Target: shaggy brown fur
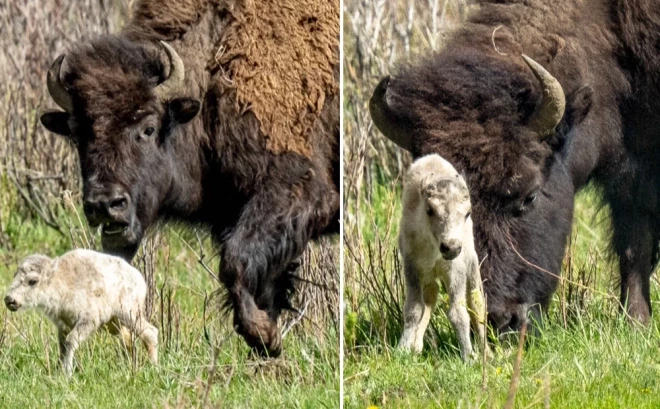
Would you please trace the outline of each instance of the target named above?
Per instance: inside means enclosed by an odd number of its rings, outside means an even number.
[[[660,138],[660,14],[657,2],[647,0],[523,1],[482,1],[463,27],[453,33],[444,50],[413,65],[401,68],[389,83],[383,99],[393,123],[407,126],[415,157],[438,152],[464,173],[471,189],[478,253],[486,259],[482,267],[491,318],[502,328],[519,326],[527,305],[537,311],[547,306],[558,281],[532,264],[559,275],[562,256],[572,217],[572,195],[590,180],[602,188],[613,211],[614,248],[621,262],[621,299],[633,317],[647,322],[650,312],[649,275],[658,259],[660,196]],[[537,80],[519,55],[530,55],[560,81],[567,98],[566,112],[554,135],[542,141],[526,124],[542,98]]]
[[[209,1],[142,0],[137,3],[133,19],[120,34],[76,45],[66,55],[61,72],[64,85],[73,101],[73,112],[52,112],[42,115],[42,122],[50,130],[68,136],[76,143],[81,163],[86,215],[92,226],[103,225],[104,250],[131,259],[145,231],[159,218],[209,226],[219,244],[222,257],[220,276],[228,290],[236,328],[253,348],[265,353],[278,355],[281,346],[277,319],[282,309],[290,308],[288,297],[293,288],[292,269],[310,239],[338,230],[339,188],[339,104],[337,95],[326,99],[306,135],[310,150],[305,156],[287,149],[275,154],[270,148],[255,113],[239,110],[237,94],[239,90],[225,79],[225,73],[212,67],[224,30],[233,20],[222,3]],[[178,94],[161,101],[155,96],[154,87],[170,76],[168,60],[156,40],[167,39],[185,64],[185,83]],[[338,67],[326,61],[322,67],[308,67],[313,71],[332,71],[338,79]]]
[[[228,9],[235,21],[223,32],[222,47],[215,59],[237,89],[238,101],[245,110],[250,109],[260,121],[262,131],[267,137],[267,147],[277,153],[291,150],[303,154],[309,154],[311,142],[307,136],[323,106],[326,99],[338,94],[338,84],[331,67],[339,63],[339,1],[317,0],[294,1],[290,0],[270,1],[233,0],[228,2]],[[314,71],[307,67],[318,67]]]

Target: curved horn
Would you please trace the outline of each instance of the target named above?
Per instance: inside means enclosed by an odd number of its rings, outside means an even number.
[[[183,62],[175,50],[167,43],[163,41],[160,41],[168,56],[170,63],[170,73],[168,78],[154,88],[154,92],[159,100],[166,100],[171,99],[183,84],[185,76],[185,70]]]
[[[543,91],[543,97],[540,105],[532,115],[527,125],[539,134],[541,140],[553,133],[556,127],[561,120],[564,114],[566,102],[565,95],[562,87],[558,80],[552,76],[549,72],[538,63],[531,58],[523,54],[522,57],[540,83]]]
[[[412,146],[411,133],[406,130],[404,126],[395,120],[397,116],[390,108],[387,103],[387,99],[386,95],[388,86],[390,79],[389,75],[379,82],[370,99],[369,104],[369,110],[373,121],[377,128],[389,139],[402,148],[412,152]]]
[[[62,53],[52,64],[47,74],[47,87],[50,95],[57,105],[69,113],[71,113],[73,109],[73,103],[70,95],[62,83],[60,77],[60,72],[62,64],[66,55]]]

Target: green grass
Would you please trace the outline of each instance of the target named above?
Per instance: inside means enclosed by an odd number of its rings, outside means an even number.
[[[207,389],[213,350],[204,335],[204,301],[218,286],[198,263],[193,250],[200,250],[191,232],[177,232],[165,227],[155,253],[155,300],[151,320],[160,330],[160,360],[158,368],[149,364],[141,345],[136,345],[136,359],[131,360],[122,351],[118,339],[102,331],[91,337],[75,355],[79,366],[71,380],[67,380],[57,364],[57,346],[54,326],[38,312],[10,313],[3,305],[0,309],[0,407],[29,408],[55,407],[86,408],[202,407]],[[330,324],[326,329],[291,331],[284,340],[284,355],[280,358],[266,361],[252,358],[246,345],[231,329],[231,317],[221,315],[212,304],[206,325],[213,343],[219,345],[215,371],[208,398],[208,404],[213,407],[257,408],[262,407],[313,408],[336,407],[339,400],[338,336]],[[6,243],[0,242],[0,287],[2,293],[11,280],[18,261],[29,253],[40,252],[54,256],[71,249],[81,236],[78,228],[71,237],[62,236],[38,220],[15,215],[10,214],[3,222]],[[62,215],[62,225],[75,225],[75,215]],[[205,244],[207,254],[214,254],[208,239]],[[208,261],[213,268],[217,267],[217,259]]]
[[[530,339],[524,351],[515,408],[659,408],[660,355],[657,348],[660,335],[660,318],[657,313],[648,329],[630,326],[617,311],[615,277],[618,270],[608,257],[608,209],[600,209],[598,194],[590,189],[578,195],[572,239],[565,259],[563,276],[597,291],[582,291],[581,287],[567,283],[556,292],[541,338]],[[345,380],[345,408],[364,408],[370,405],[389,408],[501,408],[506,401],[517,350],[517,340],[496,344],[493,358],[484,363],[464,364],[458,354],[457,341],[441,308],[436,309],[432,327],[428,332],[424,351],[420,356],[402,353],[394,349],[401,325],[382,303],[368,302],[367,297],[374,297],[373,290],[360,283],[379,281],[382,288],[389,287],[394,292],[385,298],[395,311],[402,298],[395,276],[400,273],[391,255],[396,243],[396,225],[400,212],[398,196],[390,193],[394,190],[376,188],[370,205],[360,203],[362,243],[353,244],[357,257],[346,256],[347,306]],[[660,299],[657,283],[653,282],[652,301],[657,312]]]

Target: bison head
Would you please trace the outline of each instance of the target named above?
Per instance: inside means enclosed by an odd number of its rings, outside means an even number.
[[[566,96],[560,83],[542,66],[526,56],[517,61],[498,55],[450,49],[417,65],[405,68],[395,77],[381,80],[370,101],[370,111],[375,124],[387,137],[417,157],[437,153],[448,160],[466,177],[473,207],[475,242],[479,256],[485,259],[481,268],[491,321],[502,330],[518,329],[529,307],[536,313],[546,308],[555,289],[567,236],[571,227],[574,189],[573,180],[564,162],[573,130],[588,113],[591,103],[592,88],[573,86],[574,91]]]
[[[104,250],[130,260],[135,253],[146,228],[155,220],[161,209],[175,195],[176,165],[174,159],[177,148],[176,135],[180,126],[192,120],[201,108],[198,99],[177,97],[184,82],[184,64],[173,48],[163,41],[161,53],[158,47],[110,37],[79,48],[56,59],[48,72],[47,83],[50,96],[64,111],[47,112],[41,116],[41,122],[48,130],[67,137],[77,146],[83,179],[84,212],[91,226],[102,226],[102,243]]]

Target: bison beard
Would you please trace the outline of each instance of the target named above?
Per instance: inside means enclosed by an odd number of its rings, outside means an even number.
[[[600,188],[613,213],[613,249],[620,263],[622,305],[633,319],[648,323],[651,311],[648,280],[657,263],[660,238],[660,114],[660,8],[647,0],[525,1],[481,1],[465,25],[452,34],[443,50],[411,66],[403,66],[395,76],[379,83],[369,104],[374,122],[386,136],[418,157],[438,152],[466,175],[471,194],[477,251],[484,260],[482,269],[490,319],[502,330],[519,328],[531,308],[536,318],[546,308],[557,285],[566,239],[570,232],[574,193],[590,181]],[[549,107],[548,84],[539,75],[539,65],[560,83],[566,112],[553,118],[538,114]],[[537,64],[522,58],[522,54],[529,55]]]
[[[327,90],[327,97],[306,137],[309,149],[307,156],[293,151],[272,152],[254,114],[239,107],[236,90],[219,69],[210,63],[221,46],[223,30],[233,22],[231,13],[218,2],[200,0],[155,2],[146,0],[136,3],[133,20],[119,34],[80,44],[54,62],[47,80],[50,94],[64,112],[46,112],[40,120],[49,130],[67,136],[77,147],[81,165],[86,216],[92,226],[103,225],[103,250],[132,259],[146,230],[158,220],[172,220],[210,227],[221,251],[220,279],[228,290],[229,304],[233,307],[235,328],[253,349],[273,357],[281,352],[281,340],[277,320],[282,310],[288,308],[296,262],[309,241],[321,235],[338,231],[339,187],[339,102],[335,92]],[[328,62],[337,79],[337,66]]]

